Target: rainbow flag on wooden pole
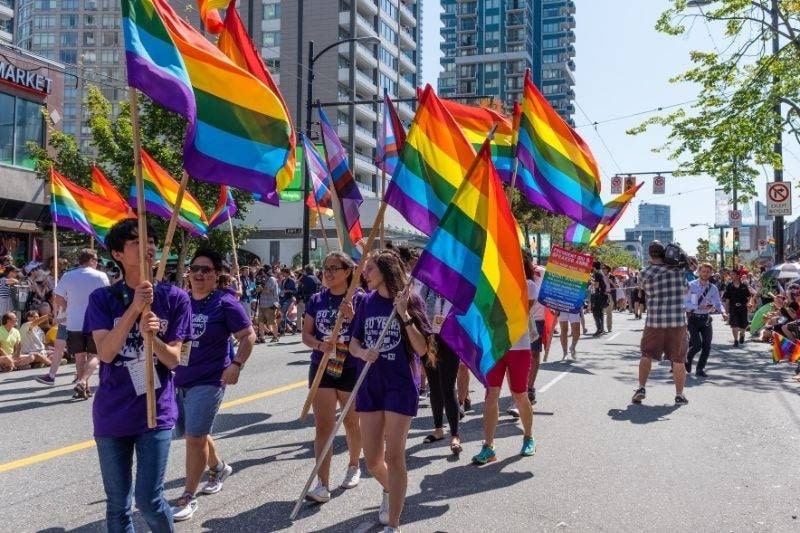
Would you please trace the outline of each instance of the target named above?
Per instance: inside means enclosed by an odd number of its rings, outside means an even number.
[[[594,247],[603,244],[610,232],[623,215],[631,201],[639,190],[645,184],[642,182],[637,185],[629,189],[604,205],[604,215],[594,231],[576,222],[569,227],[565,233],[565,241],[575,244],[582,244]]]

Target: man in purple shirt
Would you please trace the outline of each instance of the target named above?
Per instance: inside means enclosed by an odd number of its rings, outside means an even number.
[[[179,364],[183,344],[190,336],[191,307],[187,294],[170,284],[160,284],[155,287],[146,279],[141,279],[137,219],[126,219],[113,226],[107,235],[106,244],[110,253],[122,270],[123,279],[109,287],[98,288],[91,293],[84,321],[85,332],[92,334],[100,361],[99,382],[93,406],[94,433],[107,502],[106,507],[107,530],[133,532],[131,501],[134,477],[131,471],[135,450],[137,466],[135,493],[137,505],[152,532],[173,531],[173,515],[163,493],[164,478],[173,428],[177,415],[172,369]],[[150,430],[147,425],[145,366],[143,333],[152,333],[156,403],[156,427]],[[155,250],[154,240],[150,236],[147,247],[147,264],[150,269]],[[152,228],[148,228],[148,236],[153,234]]]

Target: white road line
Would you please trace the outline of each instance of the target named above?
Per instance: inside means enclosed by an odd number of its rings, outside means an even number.
[[[604,339],[606,342],[614,340],[615,338],[621,334],[621,332],[616,332],[606,339]]]
[[[565,377],[570,373],[571,373],[574,367],[570,366],[570,369],[563,372],[558,375],[545,385],[536,391],[541,394],[546,392],[547,390]]]

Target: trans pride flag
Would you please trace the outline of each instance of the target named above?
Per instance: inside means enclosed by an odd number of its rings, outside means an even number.
[[[312,179],[312,190],[306,200],[306,204],[310,208],[330,216],[334,216],[331,193],[331,178],[325,163],[313,144],[308,139],[305,135],[302,135],[303,149],[306,165],[308,165],[309,174]]]
[[[377,144],[375,162],[377,166],[387,174],[392,175],[397,165],[399,154],[405,141],[406,135],[405,129],[389,96],[386,93],[384,96],[382,113],[383,119],[380,132],[377,140]]]
[[[214,211],[210,217],[208,217],[208,229],[210,230],[232,219],[235,215],[238,209],[234,199],[230,188],[226,185],[221,185],[220,190],[219,197]]]

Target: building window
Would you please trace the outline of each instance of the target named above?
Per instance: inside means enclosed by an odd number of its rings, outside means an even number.
[[[484,2],[484,6],[486,10],[499,8],[499,0],[487,0]]]
[[[77,49],[61,49],[59,52],[59,60],[60,62],[73,65],[77,63]]]
[[[560,43],[559,44],[559,39],[555,38],[548,38],[543,40],[543,44],[542,47],[545,48],[558,48]]]
[[[543,33],[556,33],[560,31],[560,24],[558,23],[547,23],[543,24],[542,29]]]
[[[114,47],[119,44],[119,36],[118,32],[103,32],[102,37],[102,45],[105,47]]]
[[[280,32],[276,31],[269,31],[263,33],[262,40],[262,45],[266,47],[275,47],[280,46]]]
[[[55,46],[56,39],[55,37],[55,33],[39,33],[32,35],[31,40],[33,47],[37,50],[41,48],[51,47]]]
[[[66,11],[69,10],[73,10],[77,11],[78,9],[78,0],[62,0],[61,3],[62,6],[62,10]]]
[[[499,71],[499,63],[495,62],[485,63],[484,71],[487,73],[495,73]]]
[[[557,79],[562,77],[561,69],[543,69],[542,74],[543,79]]]
[[[34,9],[37,11],[52,10],[56,9],[56,4],[55,0],[35,0],[34,5]]]
[[[40,29],[47,28],[54,28],[56,25],[56,15],[47,15],[45,16],[35,16],[33,20],[34,28]]]
[[[62,29],[69,28],[78,28],[78,15],[71,14],[69,15],[61,15],[60,22]]]
[[[77,47],[78,43],[78,36],[77,32],[61,32],[61,46],[66,47]]]
[[[485,23],[486,25],[493,24],[499,24],[500,20],[500,16],[498,15],[486,15],[485,18]]]
[[[558,55],[559,54],[555,53],[549,54],[547,53],[542,55],[542,62],[545,64],[553,64],[558,62]]]
[[[280,4],[266,4],[264,8],[263,20],[279,20],[281,17],[281,8]]]
[[[28,143],[33,142],[40,146],[44,145],[44,123],[40,104],[32,101],[6,94],[0,94],[0,164],[11,165],[30,169],[34,169],[34,161],[28,150]]]

